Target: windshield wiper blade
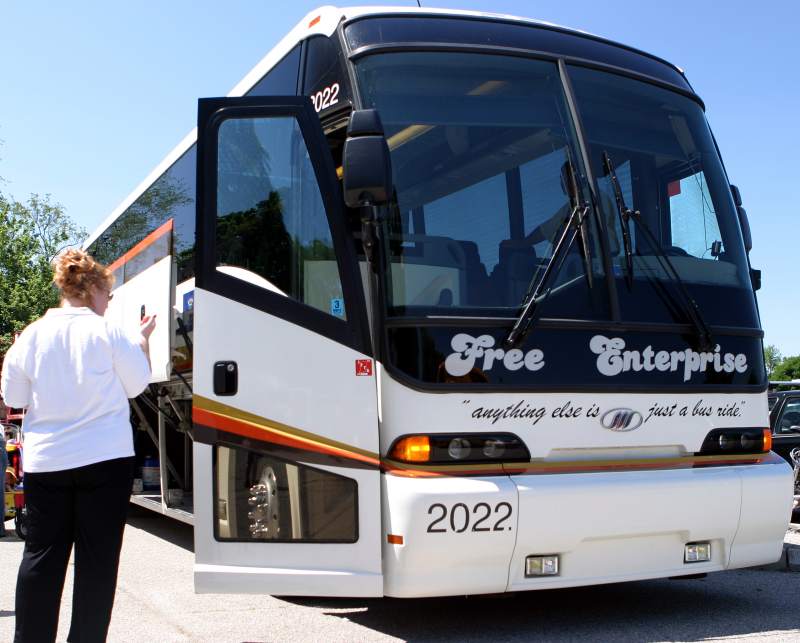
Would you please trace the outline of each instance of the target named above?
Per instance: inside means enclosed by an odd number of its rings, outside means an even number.
[[[572,206],[571,212],[563,221],[550,259],[546,265],[540,279],[536,280],[537,270],[532,278],[522,303],[522,310],[505,340],[504,345],[508,348],[520,344],[531,328],[537,307],[545,302],[553,288],[545,289],[551,279],[557,276],[567,256],[567,252],[577,237],[581,237],[581,249],[587,281],[590,288],[593,287],[590,247],[588,238],[587,221],[589,206],[581,198],[573,166],[568,157],[562,168],[566,175],[565,180]]]
[[[567,152],[567,159],[562,168],[562,172],[565,176],[565,181],[573,210],[580,209],[576,223],[581,243],[581,253],[583,261],[585,274],[589,289],[593,288],[593,274],[591,262],[591,251],[588,233],[588,216],[589,209],[588,204],[581,199],[581,195],[575,170],[568,151]]]
[[[608,154],[604,151],[602,156],[603,160],[604,169],[610,180],[620,222],[623,246],[626,262],[626,282],[629,289],[632,287],[634,274],[632,245],[631,240],[629,222],[634,212],[627,207],[612,163]]]
[[[711,331],[704,319],[698,305],[689,292],[684,281],[679,275],[672,262],[663,250],[655,236],[642,218],[640,211],[627,208],[611,159],[605,150],[602,156],[605,171],[611,182],[620,219],[628,269],[627,276],[629,287],[632,285],[633,271],[632,251],[628,221],[633,220],[647,240],[664,271],[677,287],[683,301],[684,312],[694,326],[699,342],[700,350],[710,349],[714,345]]]

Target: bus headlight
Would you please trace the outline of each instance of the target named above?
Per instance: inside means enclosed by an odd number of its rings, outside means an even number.
[[[772,437],[770,429],[754,428],[727,428],[713,430],[705,437],[699,455],[750,453],[765,453],[770,451],[772,446]]]
[[[530,454],[526,446],[517,436],[507,433],[492,433],[488,434],[464,434],[408,435],[397,438],[389,450],[388,457],[399,462],[439,464],[506,462],[530,462]]]
[[[448,445],[448,455],[455,460],[466,460],[469,456],[472,450],[469,440],[462,438],[453,438]]]

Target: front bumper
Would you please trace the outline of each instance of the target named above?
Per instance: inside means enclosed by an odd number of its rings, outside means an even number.
[[[769,457],[760,464],[686,469],[563,474],[468,477],[414,478],[382,475],[384,533],[404,536],[402,546],[383,541],[384,593],[389,596],[410,597],[473,594],[577,586],[692,574],[769,563],[779,559],[792,501],[791,470],[782,459]],[[558,576],[525,578],[526,556],[559,554],[560,568]],[[709,562],[683,563],[684,544],[697,541],[711,541],[713,555]]]

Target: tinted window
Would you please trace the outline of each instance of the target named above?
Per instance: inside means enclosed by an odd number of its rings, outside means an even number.
[[[741,230],[723,169],[701,107],[690,98],[667,89],[627,77],[582,67],[570,67],[569,72],[576,94],[600,196],[597,207],[606,224],[622,314],[625,320],[688,322],[686,312],[662,255],[666,254],[709,324],[754,327],[759,326]],[[630,218],[633,277],[631,281],[623,241],[620,210],[612,190],[605,159],[612,161],[624,200],[624,206],[641,214]]]
[[[196,148],[193,144],[190,149],[163,174],[97,238],[88,250],[101,263],[112,264],[161,226],[172,220],[172,235],[173,249],[178,265],[178,283],[194,276]],[[125,282],[169,252],[170,246],[162,242],[149,249],[147,256],[123,262],[124,266],[118,261],[117,286]]]
[[[298,45],[279,62],[251,89],[245,95],[251,96],[262,95],[295,95],[297,90],[300,55],[300,45]]]
[[[317,113],[329,108],[337,108],[350,103],[351,99],[349,84],[342,57],[341,48],[333,38],[323,37],[315,37],[307,41],[306,60],[306,67],[302,93],[311,97]]]
[[[112,264],[170,218],[174,220],[173,230],[174,250],[177,262],[177,283],[182,282],[194,276],[196,163],[196,145],[192,144],[191,148],[145,191],[89,248],[89,252],[101,263]],[[300,55],[299,44],[286,56],[246,94],[251,95],[296,95]],[[139,267],[126,265],[126,271],[119,269],[115,270],[117,286],[138,274]],[[138,266],[152,265],[151,260],[139,260]],[[168,249],[160,256],[166,256]]]
[[[222,123],[219,129],[218,156],[216,244],[217,248],[217,270],[279,294],[290,297],[337,317],[345,318],[342,287],[326,213],[305,142],[296,120],[290,117],[274,118],[231,119]]]
[[[381,240],[388,242],[389,304],[392,315],[460,315],[479,308],[478,314],[515,315],[543,275],[572,210],[562,175],[571,163],[580,171],[573,132],[556,64],[545,61],[483,54],[432,52],[400,52],[367,56],[358,61],[357,70],[364,104],[379,110],[391,154],[396,203],[388,220],[389,234]],[[550,297],[541,307],[541,315],[608,319],[607,301],[602,288],[588,289],[584,266],[600,277],[603,271],[596,232],[591,220],[585,227],[590,257],[584,262],[577,242],[570,246],[559,272],[549,274]]]
[[[781,416],[777,424],[775,433],[800,433],[800,398],[790,398],[787,399],[781,412]]]
[[[292,463],[245,449],[217,446],[215,450],[215,535],[220,540],[356,542],[357,538],[357,485],[354,480],[304,465]]]
[[[356,49],[367,46],[394,43],[474,44],[479,46],[504,47],[536,51],[594,61],[645,74],[690,90],[688,83],[674,67],[654,57],[611,42],[558,27],[466,18],[441,18],[433,16],[391,17],[369,18],[357,20],[347,26],[345,33],[350,47]]]

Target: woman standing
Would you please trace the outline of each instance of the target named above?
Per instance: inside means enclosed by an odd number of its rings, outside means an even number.
[[[110,271],[81,250],[68,250],[56,258],[54,282],[62,294],[61,308],[52,309],[24,330],[5,357],[0,384],[7,405],[28,408],[24,421],[25,457],[25,496],[29,519],[27,539],[17,581],[15,642],[56,640],[59,606],[68,561],[74,543],[75,561],[72,618],[68,641],[105,641],[112,611],[123,532],[132,485],[134,456],[129,400],[144,391],[150,379],[148,339],[155,326],[155,317],[143,319],[138,337],[128,337],[124,331],[104,319],[114,278]]]

